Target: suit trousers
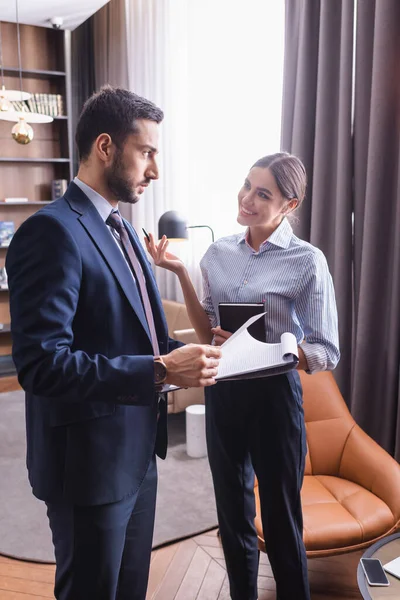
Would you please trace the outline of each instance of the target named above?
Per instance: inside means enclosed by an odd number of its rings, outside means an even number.
[[[310,600],[306,555],[302,535],[303,526],[300,494],[304,473],[306,450],[306,442],[301,384],[297,371],[260,379],[220,382],[206,389],[206,429],[209,460],[213,478],[221,539],[225,556],[232,600],[256,600],[259,556],[254,520],[255,516],[254,473],[258,477],[262,522],[267,552],[276,583],[277,600]]]
[[[153,533],[157,483],[156,459],[153,455],[144,479],[138,491],[118,502],[105,505],[85,506],[76,506],[63,503],[47,503],[47,511],[55,549],[56,565],[55,596],[57,600],[145,600],[148,579]]]

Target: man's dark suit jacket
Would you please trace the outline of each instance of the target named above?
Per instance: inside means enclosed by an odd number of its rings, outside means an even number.
[[[144,477],[155,448],[165,457],[166,418],[157,419],[158,399],[154,384],[154,371],[151,340],[139,293],[128,266],[110,231],[95,207],[79,187],[71,183],[64,197],[48,205],[24,222],[17,231],[9,247],[6,265],[9,280],[13,353],[19,381],[26,394],[27,463],[30,482],[37,497],[48,502],[64,500],[75,504],[90,505],[116,502],[136,491]],[[145,275],[162,355],[182,345],[168,337],[167,327],[158,291],[149,263],[133,228],[125,222]]]

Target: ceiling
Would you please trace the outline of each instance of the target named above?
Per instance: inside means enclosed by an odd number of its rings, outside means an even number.
[[[110,0],[18,0],[19,18],[20,23],[39,26],[52,27],[50,19],[57,17],[62,19],[61,29],[68,29],[72,30],[77,27],[108,2]],[[15,0],[0,0],[0,21],[5,21],[16,22],[16,4]]]

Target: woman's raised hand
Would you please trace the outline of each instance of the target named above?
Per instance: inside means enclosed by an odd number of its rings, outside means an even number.
[[[162,238],[156,246],[153,235],[149,233],[150,242],[147,238],[144,238],[147,250],[151,256],[156,265],[176,273],[184,267],[184,263],[176,256],[167,251],[169,241],[165,235]]]

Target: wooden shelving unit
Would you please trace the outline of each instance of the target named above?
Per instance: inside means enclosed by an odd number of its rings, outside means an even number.
[[[51,185],[53,179],[65,179],[69,182],[73,176],[71,113],[71,97],[70,32],[58,31],[47,28],[27,25],[20,25],[21,45],[22,81],[24,90],[33,94],[62,94],[65,115],[57,117],[49,124],[32,124],[34,131],[34,140],[26,146],[17,144],[11,137],[12,122],[0,121],[0,200],[6,197],[27,197],[29,202],[0,202],[0,221],[13,221],[16,230],[23,221],[47,203],[51,197]],[[5,85],[7,89],[19,89],[19,73],[16,50],[17,36],[15,23],[1,22],[2,32]],[[10,331],[9,293],[7,289],[0,289],[0,322],[4,325],[0,332],[0,391],[3,391],[2,381],[7,382],[7,389],[10,389],[10,374],[8,366],[12,343]],[[4,267],[7,248],[0,248],[0,267]],[[6,365],[6,376],[2,377],[2,363]],[[15,389],[19,387],[15,376],[14,377]]]

